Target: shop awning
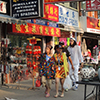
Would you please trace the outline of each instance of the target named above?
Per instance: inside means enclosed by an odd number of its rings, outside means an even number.
[[[23,25],[27,24],[27,21],[19,19],[17,19],[8,15],[0,14],[0,20],[3,24],[5,22],[6,23],[13,24],[11,23],[15,24],[15,23],[19,24],[23,24]]]
[[[60,28],[61,30],[68,31],[76,32],[80,33],[84,33],[83,29],[79,27],[75,27],[66,25],[64,25],[64,28]]]

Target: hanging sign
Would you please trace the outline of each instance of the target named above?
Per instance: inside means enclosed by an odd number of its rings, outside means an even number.
[[[0,1],[0,13],[6,13],[7,12],[6,7],[6,2]]]
[[[66,2],[79,1],[84,1],[82,0],[44,0],[44,3],[55,3]],[[85,1],[87,0],[83,0]]]
[[[44,4],[44,17],[42,18],[50,20],[57,22],[59,21],[59,11],[57,6],[50,4]]]
[[[11,16],[17,18],[25,19],[30,18],[41,17],[42,7],[41,5],[43,4],[42,1],[43,0],[11,0],[11,8],[12,8],[11,12],[12,12]]]
[[[93,18],[91,17],[87,17],[87,32],[98,33],[100,33],[100,19]]]
[[[58,28],[51,27],[40,25],[35,24],[27,23],[27,25],[13,24],[12,25],[12,32],[15,33],[29,34],[37,35],[48,36],[53,36],[60,37],[60,29]]]
[[[78,24],[79,20],[79,19],[78,15],[79,16],[78,12],[70,9],[57,4],[55,5],[59,7],[59,23],[71,26],[78,27],[79,27],[79,22]]]
[[[88,0],[90,1],[86,1],[86,11],[93,11],[100,10],[100,0]]]

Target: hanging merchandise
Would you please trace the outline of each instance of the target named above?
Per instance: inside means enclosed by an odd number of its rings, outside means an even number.
[[[41,47],[39,46],[34,46],[33,50],[33,54],[36,55],[41,54]]]
[[[67,46],[71,45],[70,44],[70,38],[67,38]]]
[[[26,47],[26,54],[32,54],[32,46],[29,46],[29,43]]]
[[[54,37],[55,45],[58,45],[59,43],[58,37]]]

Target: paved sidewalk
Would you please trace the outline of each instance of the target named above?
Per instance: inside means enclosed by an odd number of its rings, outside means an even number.
[[[0,100],[4,100],[4,97],[15,98],[13,99],[22,100],[46,100],[44,93],[45,89],[42,87],[39,88],[34,90],[28,90],[26,89],[32,86],[32,80],[28,80],[28,81],[21,82],[20,84],[24,86],[27,86],[20,89],[15,89],[14,85],[12,89],[12,87],[8,88],[3,86],[4,87],[0,88]],[[57,100],[62,100],[60,99],[67,100],[83,100],[84,92],[84,87],[83,85],[79,85],[79,87],[77,91],[70,90],[67,92],[65,92],[65,94],[64,98],[62,98],[58,97]],[[57,99],[53,97],[55,94],[55,86],[56,85],[52,84],[51,96],[47,99],[50,100],[54,100]],[[90,93],[92,91],[93,87],[94,86],[88,86],[87,93]],[[17,85],[16,83],[15,87]]]

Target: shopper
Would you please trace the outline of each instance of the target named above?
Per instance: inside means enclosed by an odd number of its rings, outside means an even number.
[[[81,63],[81,69],[83,66],[83,57],[82,56],[80,47],[77,45],[75,38],[71,37],[73,38],[70,38],[70,46],[68,48],[69,53],[70,51],[72,62],[73,62],[74,70],[73,69],[71,66],[70,61],[69,63],[70,69],[69,74],[73,82],[73,89],[76,90],[78,89],[78,84],[76,84],[76,81],[78,81],[78,73],[79,67],[79,63]]]
[[[54,62],[54,60],[51,54],[51,52],[52,46],[48,45],[46,48],[46,53],[41,55],[40,60],[39,72],[39,76],[40,76],[42,81],[42,85],[45,86],[46,90],[45,91],[46,97],[49,97],[50,96],[51,82],[55,75]]]
[[[59,95],[58,89],[59,87],[59,79],[61,83],[61,88],[62,92],[60,96],[60,97],[64,97],[64,88],[63,87],[64,81],[69,72],[69,70],[67,60],[66,54],[62,52],[62,48],[60,44],[59,46],[56,46],[59,48],[56,48],[57,53],[54,54],[55,63],[56,67],[55,81],[56,95],[53,97],[57,98]]]
[[[72,60],[70,56],[72,55],[70,53],[67,49],[67,47],[65,47],[64,42],[59,42],[59,46],[60,44],[62,48],[62,52],[65,53],[68,59],[69,60],[73,70],[74,70],[74,68]]]

